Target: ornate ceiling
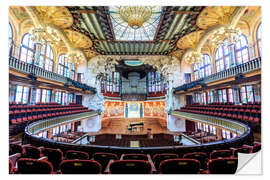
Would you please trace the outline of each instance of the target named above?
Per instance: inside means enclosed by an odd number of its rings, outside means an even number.
[[[120,14],[119,7],[115,6],[68,6],[64,7],[58,6],[50,6],[22,7],[10,6],[10,13],[20,25],[24,20],[37,26],[36,20],[48,25],[53,25],[61,35],[62,48],[66,51],[74,50],[76,49],[83,52],[84,56],[88,60],[97,55],[131,55],[135,56],[142,55],[171,55],[181,59],[186,57],[188,50],[200,51],[205,46],[209,46],[207,42],[213,31],[221,25],[231,25],[232,20],[236,17],[241,17],[238,26],[250,26],[249,23],[255,21],[257,17],[256,14],[260,14],[260,8],[251,6],[246,9],[244,7],[222,6],[211,6],[207,7],[199,6],[178,6],[152,7],[154,15],[149,18],[136,30],[131,28],[125,20],[121,19]],[[32,21],[27,21],[27,19],[32,19]]]
[[[156,32],[154,34],[153,40],[146,40],[142,41],[140,40],[130,41],[118,40],[114,31],[114,26],[112,22],[113,21],[110,12],[111,7],[106,7],[102,6],[96,7],[83,6],[77,7],[71,6],[66,8],[68,8],[74,18],[74,22],[70,29],[83,33],[93,41],[93,46],[91,49],[103,55],[166,55],[178,49],[176,45],[178,39],[187,34],[194,31],[200,30],[196,24],[197,17],[204,7],[199,6],[181,7],[161,7],[162,11],[160,17],[158,20]]]

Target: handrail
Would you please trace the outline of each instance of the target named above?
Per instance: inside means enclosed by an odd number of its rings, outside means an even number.
[[[247,73],[252,71],[257,70],[261,68],[261,57],[254,59],[245,63],[235,66],[225,70],[208,76],[192,82],[185,84],[182,85],[175,88],[174,88],[173,92],[176,93],[177,91],[186,90],[194,87],[198,85],[203,85],[208,83],[213,82],[224,79],[228,78],[241,74]]]
[[[239,122],[226,119],[218,117],[212,116],[203,115],[199,114],[189,113],[176,111],[172,111],[171,114],[172,115],[179,116],[190,120],[203,122],[224,128],[230,130],[239,134],[242,134],[246,132],[247,130],[247,126]]]
[[[153,154],[165,152],[172,153],[178,153],[202,151],[209,152],[209,153],[213,150],[222,148],[239,147],[245,144],[253,144],[253,136],[250,126],[240,123],[236,124],[242,125],[246,130],[237,137],[231,139],[213,142],[210,142],[202,144],[197,144],[184,146],[180,145],[174,146],[147,147],[131,147],[109,146],[105,146],[89,144],[75,144],[63,142],[60,142],[45,138],[36,136],[29,132],[28,128],[26,128],[23,138],[23,144],[31,144],[35,146],[44,146],[49,147],[58,148],[65,152],[66,150],[71,149],[83,151],[90,153],[101,152],[110,152],[118,154],[127,153],[140,153]]]
[[[88,90],[94,92],[92,93],[96,93],[96,89],[80,82],[72,80],[72,79],[66,77],[53,72],[48,71],[35,65],[19,60],[17,58],[10,56],[9,59],[9,68],[20,72],[27,73],[30,78],[34,80],[35,79],[38,77],[39,77],[55,81],[62,83],[66,86],[70,86],[71,85],[75,87],[80,88],[83,90]]]
[[[92,112],[87,112],[78,114],[74,114],[65,116],[58,117],[45,120],[38,121],[30,124],[25,128],[25,131],[32,135],[38,134],[39,132],[49,128],[51,128],[55,126],[71,122],[78,120],[83,118],[90,117],[98,115],[98,112],[94,111],[90,111]]]

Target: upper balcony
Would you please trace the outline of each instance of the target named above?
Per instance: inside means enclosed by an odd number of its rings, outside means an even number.
[[[189,90],[198,86],[205,87],[203,86],[209,85],[215,82],[221,81],[222,80],[231,78],[235,77],[235,80],[239,79],[244,78],[244,75],[261,69],[261,57],[255,59],[239,65],[235,66],[223,71],[216,73],[204,78],[188,83],[182,85],[173,89],[173,92],[177,94],[185,91]]]
[[[71,87],[78,88],[83,91],[88,91],[93,94],[96,93],[96,89],[85,84],[77,81],[75,81],[62,75],[46,70],[33,64],[22,61],[11,55],[14,53],[10,53],[9,60],[9,69],[20,73],[26,74],[28,78],[35,81],[38,78],[40,78],[48,80],[52,82],[57,82],[61,84],[66,87]]]

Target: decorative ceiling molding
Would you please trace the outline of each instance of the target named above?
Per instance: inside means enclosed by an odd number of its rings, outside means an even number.
[[[81,48],[86,49],[91,47],[92,46],[92,42],[89,37],[88,37],[83,34],[76,31],[71,30],[68,29],[64,30],[64,31],[67,37],[70,41],[72,45],[73,48]]]
[[[209,28],[218,24],[224,24],[222,25],[230,24],[231,22],[232,17],[234,17],[234,12],[237,8],[237,6],[209,6],[205,8],[204,9],[199,15],[197,19],[197,26],[203,29],[209,29]]]
[[[184,6],[176,7],[170,6],[164,7],[161,17],[160,22],[155,35],[154,41],[116,41],[114,37],[114,32],[112,31],[112,27],[109,16],[108,7],[100,6],[82,6],[78,7],[67,7],[71,13],[74,19],[74,22],[71,28],[72,29],[82,33],[89,37],[92,41],[94,45],[90,48],[100,54],[107,55],[167,55],[171,52],[177,50],[176,44],[178,39],[183,36],[191,32],[195,31],[200,30],[196,24],[196,19],[197,17],[204,7],[200,6]]]
[[[49,24],[53,24],[61,28],[66,28],[70,27],[73,23],[73,18],[71,14],[67,8],[62,6],[35,6],[35,8],[37,11],[39,16],[44,23]]]
[[[199,42],[201,38],[205,33],[205,30],[199,30],[201,31],[196,31],[188,34],[183,37],[182,38],[178,40],[177,45],[178,48],[181,49],[196,48],[196,47]]]

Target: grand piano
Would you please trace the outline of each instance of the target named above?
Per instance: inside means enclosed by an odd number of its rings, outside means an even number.
[[[144,123],[142,122],[133,122],[129,124],[131,125],[130,126],[131,130],[135,128],[133,127],[138,127],[143,128],[144,127]]]

